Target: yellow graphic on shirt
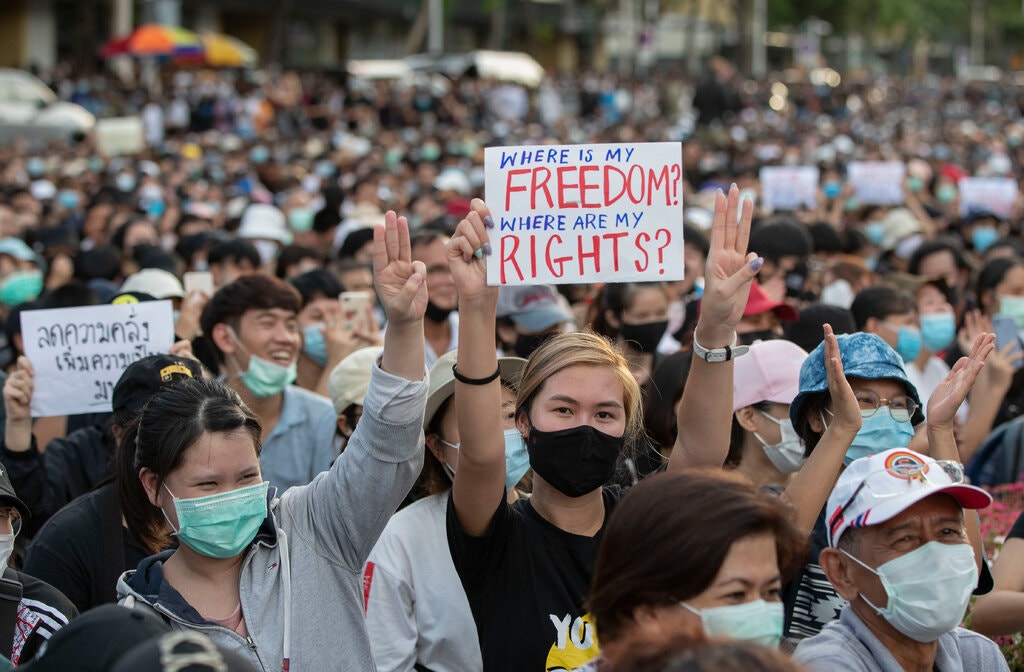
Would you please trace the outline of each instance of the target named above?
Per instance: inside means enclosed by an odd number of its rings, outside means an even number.
[[[599,647],[593,618],[588,613],[581,617],[568,614],[561,617],[551,614],[549,617],[557,633],[556,641],[549,651],[545,667],[546,672],[569,672],[583,666],[600,655]]]

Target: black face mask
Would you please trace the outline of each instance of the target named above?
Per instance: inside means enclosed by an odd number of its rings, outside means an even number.
[[[619,332],[624,341],[631,342],[643,353],[655,353],[659,342],[666,332],[668,324],[668,320],[635,324],[623,323]]]
[[[804,296],[803,288],[807,278],[808,272],[808,268],[806,263],[799,263],[792,269],[786,272],[784,280],[786,288],[786,297],[800,298]]]
[[[439,323],[446,321],[449,315],[455,309],[449,308],[441,308],[439,307],[428,299],[424,317],[432,322]]]
[[[772,330],[769,329],[765,330],[753,331],[737,335],[741,345],[752,345],[755,341],[762,340],[776,340],[781,338],[779,334]]]
[[[517,356],[524,358],[529,358],[533,351],[540,347],[544,342],[553,336],[557,335],[560,332],[547,332],[543,333],[527,335],[519,334],[516,339],[513,349]]]
[[[618,458],[624,445],[624,437],[608,435],[588,425],[581,425],[573,428],[550,432],[541,431],[531,427],[527,442],[527,447],[531,466],[537,474],[558,491],[569,497],[579,497],[595,490],[605,484],[612,478]]]

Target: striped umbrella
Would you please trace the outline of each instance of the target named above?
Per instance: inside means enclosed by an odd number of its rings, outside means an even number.
[[[206,65],[214,67],[239,68],[256,66],[258,60],[258,53],[251,47],[235,37],[218,33],[203,33],[200,37],[203,49],[202,59]]]
[[[186,57],[202,55],[203,45],[198,34],[180,27],[155,24],[147,24],[137,28],[127,36],[110,41],[102,46],[99,53],[102,58],[123,55],[138,57],[155,56]]]

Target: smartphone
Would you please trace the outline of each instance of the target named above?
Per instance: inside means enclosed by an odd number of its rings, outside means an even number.
[[[996,348],[1001,351],[1007,344],[1012,343],[1016,344],[1011,353],[1012,354],[1020,351],[1022,347],[1019,336],[1019,331],[1013,318],[1003,315],[995,315],[992,319],[993,331],[996,337]],[[1015,368],[1021,368],[1024,364],[1024,360],[1019,360],[1014,364]]]
[[[203,271],[199,272],[186,272],[183,276],[183,287],[186,294],[196,291],[204,293],[210,298],[214,293],[214,283],[212,273],[208,271]]]
[[[362,291],[354,291],[350,292],[346,291],[339,294],[339,301],[341,309],[342,319],[347,329],[356,330],[364,333],[366,329],[365,318],[370,299],[369,293]]]

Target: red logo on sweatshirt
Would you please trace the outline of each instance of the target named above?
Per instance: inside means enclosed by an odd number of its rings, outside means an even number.
[[[373,577],[374,568],[375,566],[373,562],[368,562],[365,567],[363,579],[364,603],[364,614],[367,609]]]

